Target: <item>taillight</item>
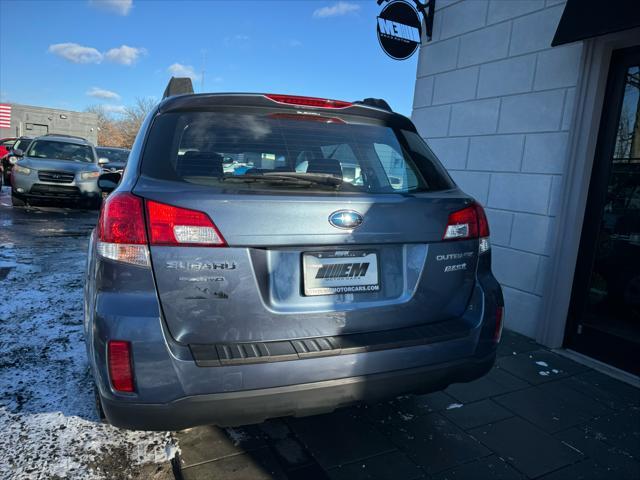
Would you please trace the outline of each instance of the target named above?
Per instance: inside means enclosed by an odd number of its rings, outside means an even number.
[[[469,239],[478,237],[478,230],[477,213],[474,204],[461,210],[454,212],[449,215],[447,226],[442,240]]]
[[[352,106],[352,103],[350,102],[312,97],[275,94],[264,94],[265,97],[275,102],[280,103],[301,106],[338,109]]]
[[[469,206],[452,213],[449,216],[447,226],[443,236],[443,240],[455,240],[480,238],[479,252],[483,253],[489,250],[490,246],[489,239],[489,225],[483,208],[479,203],[475,202]]]
[[[97,250],[100,255],[109,259],[141,266],[150,266],[147,244],[147,239],[144,220],[143,205],[142,199],[127,192],[119,192],[111,195],[103,203],[98,224],[98,237]]]
[[[135,392],[131,353],[131,343],[126,341],[112,340],[108,342],[107,354],[110,380],[114,390],[122,392]]]
[[[494,340],[496,343],[500,342],[503,326],[504,307],[498,306],[496,312],[496,321],[494,333]]]
[[[156,202],[151,200],[146,200],[146,207],[150,245],[181,246],[187,246],[191,245],[217,247],[226,246],[226,242],[210,218],[202,212]]]

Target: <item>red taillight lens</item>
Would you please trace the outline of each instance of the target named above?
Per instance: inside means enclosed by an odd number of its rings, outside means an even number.
[[[264,96],[269,99],[276,102],[286,104],[322,108],[329,108],[338,109],[352,106],[352,102],[311,97],[274,94],[265,94]]]
[[[489,226],[483,207],[478,203],[474,203],[476,209],[478,224],[478,237],[488,237],[490,234],[489,230]]]
[[[108,362],[110,379],[114,390],[122,392],[135,392],[131,353],[131,346],[130,342],[113,340],[108,342]]]
[[[489,227],[484,210],[480,204],[474,202],[473,204],[461,210],[454,212],[449,215],[447,226],[442,240],[470,239],[489,236]]]
[[[98,228],[99,241],[118,244],[146,244],[147,242],[145,230],[142,199],[126,192],[111,194],[104,203],[101,210]]]
[[[504,307],[498,306],[496,312],[496,321],[494,335],[494,340],[496,343],[500,342],[503,327],[503,323]]]
[[[203,212],[183,208],[147,200],[146,205],[149,236],[151,245],[185,246],[194,245],[219,247],[226,246],[226,242],[210,218]]]

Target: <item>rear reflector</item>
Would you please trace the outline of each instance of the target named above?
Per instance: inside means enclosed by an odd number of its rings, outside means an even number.
[[[147,200],[146,205],[149,236],[151,245],[180,246],[198,245],[202,246],[221,247],[226,246],[226,242],[210,218],[203,212],[183,208]]]
[[[447,240],[468,239],[489,237],[489,228],[485,213],[481,205],[475,202],[469,206],[450,214],[445,232],[443,236],[443,240]]]
[[[140,266],[150,266],[147,244],[147,238],[144,220],[142,199],[127,192],[113,193],[103,203],[98,224],[98,234],[97,251],[100,256],[113,260]]]
[[[496,321],[494,333],[494,340],[496,343],[500,342],[503,326],[504,307],[498,306],[496,312]]]
[[[352,106],[352,102],[311,97],[274,94],[264,94],[265,97],[275,102],[285,104],[301,106],[321,108],[340,109]]]
[[[112,386],[114,390],[122,392],[134,392],[134,381],[131,357],[131,346],[130,342],[113,340],[108,342],[108,360],[109,374]]]

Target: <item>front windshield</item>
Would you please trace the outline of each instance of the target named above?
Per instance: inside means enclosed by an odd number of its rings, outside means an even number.
[[[129,154],[129,150],[116,149],[110,148],[97,148],[96,151],[99,158],[106,158],[110,161],[108,162],[126,163],[128,159]]]
[[[89,163],[94,163],[95,161],[93,150],[90,146],[66,142],[45,140],[37,140],[32,142],[25,156],[36,158],[41,158]]]

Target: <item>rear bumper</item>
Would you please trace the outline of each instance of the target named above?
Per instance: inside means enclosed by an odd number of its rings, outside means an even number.
[[[402,394],[415,393],[423,394],[443,389],[453,383],[467,382],[481,377],[491,369],[495,360],[495,350],[481,358],[471,357],[451,362],[410,369],[324,381],[279,387],[202,395],[188,396],[168,403],[156,404],[121,402],[102,398],[103,408],[110,423],[118,427],[141,430],[179,430],[199,425],[212,424],[220,426],[233,426],[258,423],[270,418],[285,416],[303,416],[329,412],[337,408],[358,402],[388,399]]]

